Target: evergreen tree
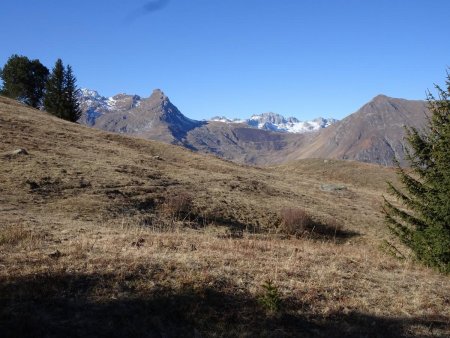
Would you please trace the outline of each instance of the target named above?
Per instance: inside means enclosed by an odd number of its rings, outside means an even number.
[[[49,77],[46,86],[46,93],[44,99],[44,109],[48,112],[58,117],[63,118],[65,106],[65,71],[63,63],[61,59],[58,59],[55,64]]]
[[[76,79],[73,73],[72,69],[69,64],[65,73],[65,105],[64,109],[63,118],[73,122],[76,122],[80,117],[82,113],[80,108],[79,103],[77,98],[78,90],[76,86]]]
[[[390,193],[400,201],[403,207],[399,208],[385,199],[384,207],[386,219],[390,229],[402,242],[410,248],[418,260],[443,272],[450,272],[450,99],[450,75],[447,75],[446,90],[436,86],[439,95],[437,99],[429,92],[427,96],[430,114],[427,127],[422,131],[415,128],[406,128],[406,140],[408,144],[406,158],[410,165],[412,170],[406,170],[397,165],[398,176],[403,186],[403,190],[395,187],[392,183],[388,183]]]
[[[27,89],[27,103],[33,107],[37,108],[42,106],[44,97],[46,84],[49,74],[49,70],[38,61],[40,60],[33,60],[30,64],[30,80],[29,85]]]
[[[77,98],[78,90],[76,86],[76,79],[73,73],[71,66],[69,65],[65,68],[61,59],[58,59],[47,82],[46,88],[46,92],[44,100],[44,106],[45,110],[61,118],[74,122],[78,120],[81,115],[81,110]]]
[[[11,98],[16,99],[31,106],[36,108],[41,106],[43,96],[46,82],[48,77],[49,71],[46,67],[41,64],[39,60],[30,60],[24,56],[20,56],[15,54],[10,57],[4,67],[0,71],[0,76],[3,81],[3,87],[0,93],[1,94]]]

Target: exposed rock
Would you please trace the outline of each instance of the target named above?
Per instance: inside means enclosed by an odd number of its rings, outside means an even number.
[[[333,184],[322,184],[320,187],[321,190],[324,191],[329,192],[346,191],[347,189],[347,187],[343,185]]]
[[[62,256],[64,255],[58,250],[57,250],[54,252],[49,254],[48,256],[53,259],[57,259],[61,257]]]
[[[27,150],[23,148],[19,148],[12,151],[8,152],[2,154],[2,157],[9,158],[7,159],[22,155],[29,155],[28,151]]]

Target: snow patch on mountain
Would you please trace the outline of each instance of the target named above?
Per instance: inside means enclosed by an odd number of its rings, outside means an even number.
[[[324,118],[320,117],[309,121],[301,121],[294,117],[290,117],[286,118],[279,114],[268,112],[270,113],[257,114],[253,115],[248,119],[244,120],[240,119],[230,119],[223,116],[216,116],[210,119],[210,121],[215,121],[227,123],[243,123],[254,128],[267,130],[271,131],[293,133],[302,133],[316,131],[329,126],[337,122],[338,120],[331,118]]]
[[[216,117],[212,117],[209,121],[223,122],[226,123],[247,123],[247,120],[241,119],[236,119],[238,118],[233,119],[229,119],[223,116],[214,116]]]

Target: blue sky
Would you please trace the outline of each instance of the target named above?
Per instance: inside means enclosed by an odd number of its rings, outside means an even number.
[[[446,0],[155,0],[162,5],[157,11],[143,11],[144,6],[155,2],[143,0],[88,0],[68,1],[46,0],[4,0],[0,10],[0,28],[3,33],[0,51],[0,65],[4,64],[10,55],[16,53],[39,59],[50,69],[58,57],[72,66],[80,86],[98,90],[103,95],[108,96],[122,92],[148,96],[154,88],[161,88],[185,115],[199,120],[220,114],[230,117],[247,117],[252,114],[270,111],[305,119],[321,116],[343,118],[380,93],[395,97],[423,99],[428,88],[444,81],[446,69],[450,64],[450,46],[448,42],[450,1]]]

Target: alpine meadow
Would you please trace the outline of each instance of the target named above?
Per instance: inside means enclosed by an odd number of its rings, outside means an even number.
[[[6,32],[0,54],[0,337],[450,337],[450,76],[448,66],[449,47],[438,33],[449,30],[450,2],[433,0],[433,13],[425,0],[404,1],[256,1],[176,0],[88,2],[51,3],[23,0],[5,2],[0,13],[0,27]]]

